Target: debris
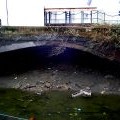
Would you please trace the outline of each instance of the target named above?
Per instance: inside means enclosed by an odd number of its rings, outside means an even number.
[[[101,94],[104,94],[105,92],[105,90],[101,91]]]
[[[38,95],[39,95],[43,94],[40,92],[35,93]]]
[[[109,79],[113,79],[114,77],[113,76],[108,74],[109,75],[105,75],[104,78]]]
[[[77,74],[76,70],[74,73],[75,74]]]
[[[79,108],[76,110],[81,111],[81,109]]]
[[[13,78],[16,80],[17,80],[17,77]]]
[[[46,68],[49,70],[51,70],[51,68]]]
[[[91,95],[91,91],[89,87],[86,87],[86,89],[81,89],[81,90],[77,92],[72,94],[72,97],[82,96],[86,97],[90,97]]]

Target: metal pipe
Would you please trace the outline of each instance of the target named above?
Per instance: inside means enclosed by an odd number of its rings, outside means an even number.
[[[8,6],[8,1],[6,0],[6,10],[7,20],[7,24],[9,27],[9,19]]]

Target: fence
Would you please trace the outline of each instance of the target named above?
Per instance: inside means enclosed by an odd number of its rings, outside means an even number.
[[[70,8],[62,9],[53,9],[48,8],[44,9],[44,21],[45,25],[62,25],[60,24],[65,25],[80,24],[88,23],[92,24],[93,23],[101,23],[99,24],[104,23],[115,24],[119,24],[120,22],[119,16],[117,15],[114,16],[105,14],[104,12],[101,12],[95,9],[77,9],[73,8],[75,9]]]
[[[1,24],[1,18],[0,21],[0,29],[1,27],[2,22]]]

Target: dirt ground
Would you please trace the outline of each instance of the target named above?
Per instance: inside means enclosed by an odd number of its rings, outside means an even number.
[[[43,91],[50,90],[71,90],[78,91],[87,87],[88,87],[91,89],[92,93],[111,94],[120,94],[120,79],[117,77],[113,75],[107,74],[103,74],[97,71],[90,69],[78,69],[77,67],[70,65],[61,64],[61,65],[49,67],[51,66],[49,66],[43,69],[36,70],[32,70],[24,73],[18,74],[14,74],[6,76],[1,76],[0,79],[0,87],[9,88],[18,88],[23,90],[32,91],[33,91],[39,94],[40,93]]]

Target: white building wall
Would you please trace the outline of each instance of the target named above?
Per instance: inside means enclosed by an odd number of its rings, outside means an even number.
[[[0,0],[0,19],[2,20],[2,24],[5,25],[7,24],[6,9],[5,5],[6,6],[5,0]]]
[[[7,0],[8,2],[8,15],[9,25],[12,26],[43,26],[44,24],[44,5],[42,1],[44,0]],[[0,17],[2,20],[2,25],[7,25],[6,10],[6,0],[0,0]]]
[[[52,8],[61,7],[86,7],[88,6],[87,3],[88,0],[7,0],[8,2],[8,11],[9,25],[12,26],[43,26],[44,24],[44,5],[47,9],[47,7],[54,7]],[[114,15],[114,14],[117,15],[120,8],[119,0],[92,0],[91,6],[93,7],[97,7],[99,11],[105,11],[106,13]],[[2,25],[7,25],[6,5],[6,0],[0,0],[0,19],[2,19]],[[120,19],[119,17],[118,19]]]

